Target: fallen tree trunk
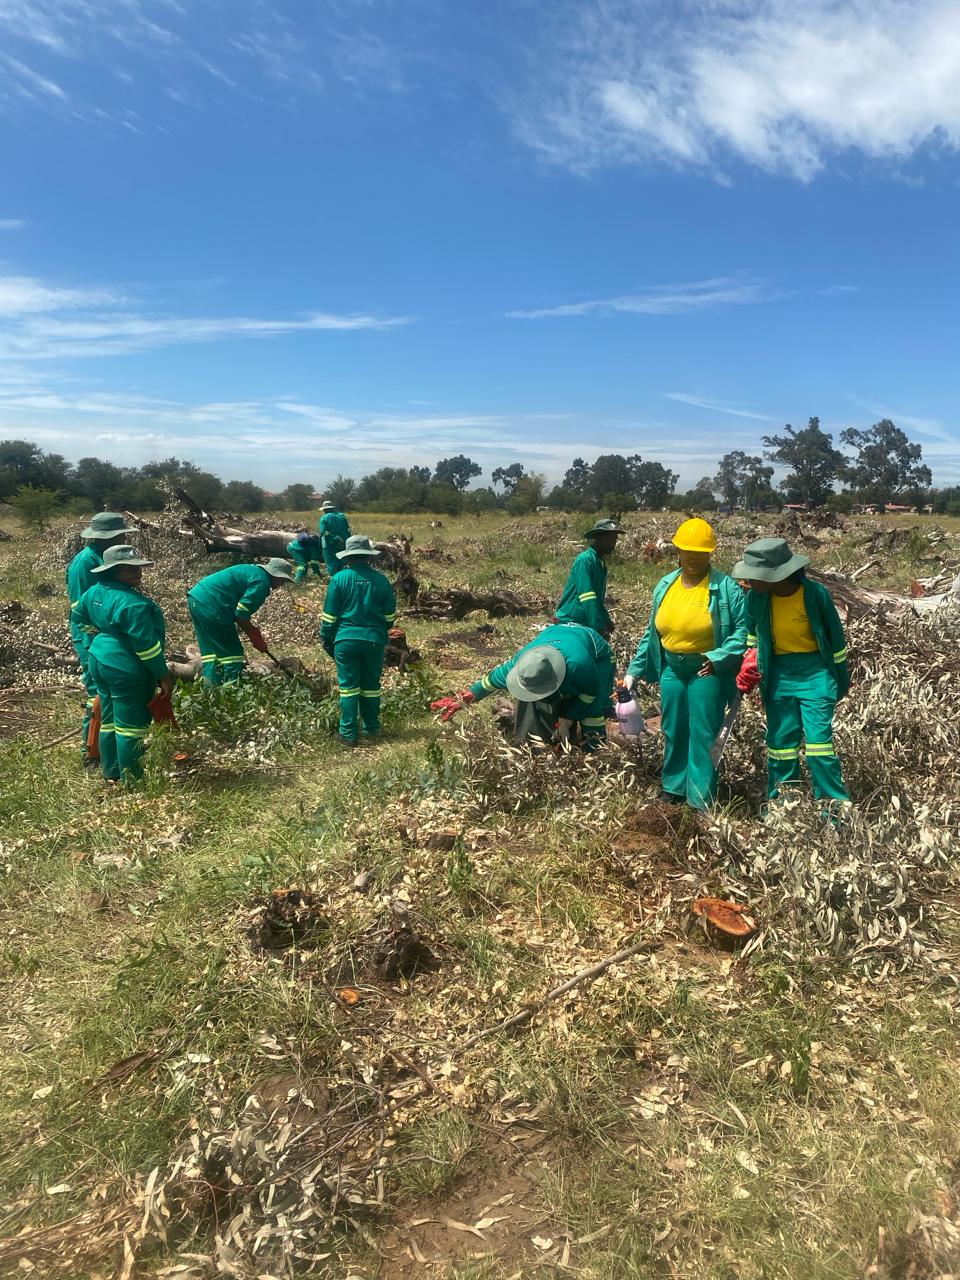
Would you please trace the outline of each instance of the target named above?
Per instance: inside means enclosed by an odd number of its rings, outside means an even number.
[[[477,593],[465,588],[453,588],[440,593],[427,594],[421,593],[414,607],[407,611],[407,616],[422,617],[451,621],[462,621],[468,614],[478,611],[485,611],[490,618],[526,616],[547,612],[551,605],[543,597],[533,600],[526,600],[514,592],[503,589],[489,593]]]

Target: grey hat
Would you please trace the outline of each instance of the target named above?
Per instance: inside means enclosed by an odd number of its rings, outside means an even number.
[[[270,577],[293,581],[294,578],[293,567],[290,561],[279,557],[275,557],[268,560],[266,564],[262,566]]]
[[[600,533],[610,533],[619,534],[626,531],[613,519],[605,518],[596,521],[592,527],[585,531],[584,536],[588,538]]]
[[[330,500],[325,500],[321,505],[321,510],[326,511],[333,511],[338,509],[337,505]]]
[[[105,511],[95,515],[92,519],[89,526],[83,529],[80,536],[85,539],[96,540],[114,537],[120,534],[134,533],[138,530],[127,525],[124,518],[120,513]]]
[[[750,544],[745,548],[742,559],[733,566],[732,575],[736,578],[774,583],[782,581],[798,570],[810,564],[809,558],[791,552],[787,542],[781,538],[762,538]]]
[[[566,673],[566,661],[558,649],[548,644],[540,644],[522,652],[506,677],[507,691],[519,701],[535,701],[548,697],[559,689]]]
[[[338,559],[363,556],[368,557],[380,556],[380,551],[373,547],[368,537],[364,535],[353,535],[347,538],[344,550],[336,553]]]
[[[90,569],[91,574],[101,574],[120,565],[128,565],[134,567],[140,567],[152,565],[154,561],[141,557],[133,546],[126,544],[116,544],[106,549],[104,553],[102,563]]]

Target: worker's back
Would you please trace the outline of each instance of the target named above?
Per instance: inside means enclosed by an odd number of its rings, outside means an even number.
[[[394,621],[396,606],[393,588],[384,574],[366,564],[360,565],[341,562],[342,568],[331,581],[324,607],[323,622],[339,621],[335,637],[339,640],[354,639],[386,644],[389,628]]]

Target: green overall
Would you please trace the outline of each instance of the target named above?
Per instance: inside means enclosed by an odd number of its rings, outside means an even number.
[[[341,738],[348,742],[357,742],[361,720],[365,734],[375,736],[380,729],[381,681],[388,632],[395,619],[396,605],[393,588],[385,575],[366,563],[360,563],[352,557],[340,562],[340,570],[329,582],[324,603],[320,636],[325,650],[333,656],[336,663],[339,689],[340,720],[339,731]]]
[[[351,534],[350,526],[346,516],[341,511],[323,512],[318,523],[325,565],[331,578],[344,567],[344,562],[337,559],[337,553],[345,548],[346,540]]]
[[[243,647],[236,623],[238,619],[249,620],[270,594],[270,578],[263,566],[252,564],[236,564],[201,579],[187,594],[187,603],[201,655],[204,682],[213,685],[235,681],[240,677],[245,661]]]
[[[532,736],[543,738],[545,728],[551,732],[556,719],[568,719],[579,723],[583,732],[585,750],[593,751],[606,737],[605,717],[610,710],[613,681],[613,657],[608,643],[592,628],[576,624],[556,624],[541,631],[533,641],[471,686],[471,691],[477,701],[507,689],[506,677],[523,653],[542,645],[551,645],[563,655],[567,669],[559,689],[548,698],[533,704],[517,704],[517,735],[520,741]]]
[[[574,559],[555,616],[558,622],[576,623],[590,627],[602,635],[608,634],[611,627],[611,618],[604,604],[607,580],[607,568],[603,559],[591,545]]]
[[[91,715],[98,691],[90,670],[89,657],[89,648],[94,632],[93,628],[82,627],[76,623],[72,615],[72,609],[87,589],[97,581],[97,576],[91,573],[91,569],[102,564],[102,555],[92,546],[88,544],[71,561],[66,570],[66,584],[71,613],[69,624],[72,641],[80,664],[85,693],[84,713],[82,723],[81,756],[95,764],[96,756],[89,756],[87,745]]]
[[[301,583],[306,579],[310,571],[320,578],[320,542],[318,537],[311,537],[310,541],[305,543],[295,539],[288,543],[286,549],[289,558],[296,567],[294,583]]]
[[[726,708],[735,690],[734,681],[747,645],[747,627],[743,592],[731,577],[711,567],[708,586],[709,609],[713,623],[715,648],[702,654],[676,654],[665,651],[656,628],[656,615],[666,593],[680,575],[679,568],[664,576],[654,588],[650,621],[627,673],[648,683],[660,683],[664,753],[662,787],[668,795],[685,800],[692,809],[707,809],[716,798],[717,774],[708,754],[722,724]],[[696,674],[708,658],[714,665],[714,674],[702,677]]]
[[[767,716],[768,776],[768,798],[778,798],[782,788],[799,785],[801,778],[800,753],[802,737],[806,741],[805,755],[816,799],[846,801],[850,798],[843,781],[841,766],[833,745],[833,715],[836,704],[849,690],[846,644],[842,625],[828,590],[818,582],[803,578],[804,605],[812,634],[818,645],[818,652],[775,654],[773,641],[770,596],[748,592],[749,643],[757,648],[758,667],[761,674],[761,693]]]
[[[163,615],[158,605],[133,587],[99,577],[74,606],[71,617],[80,625],[97,629],[89,648],[88,659],[101,702],[100,756],[103,775],[107,779],[128,781],[142,777],[142,757],[152,718],[148,705],[160,680],[169,673],[164,655],[165,631]]]

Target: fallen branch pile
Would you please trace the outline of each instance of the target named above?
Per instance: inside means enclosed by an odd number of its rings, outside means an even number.
[[[534,615],[546,612],[551,607],[549,601],[543,597],[525,599],[513,591],[502,589],[487,593],[475,592],[465,588],[452,588],[441,592],[421,593],[418,597],[415,606],[407,610],[407,616],[452,621],[462,621],[469,613],[484,610],[490,618],[496,618]]]

